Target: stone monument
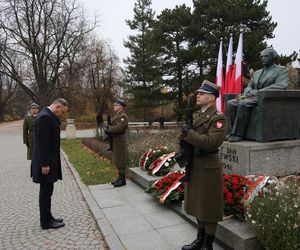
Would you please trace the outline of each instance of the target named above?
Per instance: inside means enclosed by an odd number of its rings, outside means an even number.
[[[237,98],[231,95],[224,98],[227,103],[226,115],[229,123],[228,138],[228,142],[224,142],[220,151],[220,157],[222,161],[224,169],[224,173],[235,173],[245,175],[255,174],[256,175],[266,175],[281,176],[300,173],[300,118],[299,114],[300,108],[300,90],[285,90],[288,86],[288,72],[286,67],[279,66],[274,64],[274,60],[277,54],[273,48],[268,48],[261,52],[261,58],[264,68],[255,72],[244,93]]]
[[[247,126],[248,125],[252,109],[258,105],[258,95],[260,91],[284,89],[288,88],[288,71],[286,67],[276,65],[274,61],[278,55],[276,51],[272,48],[267,48],[261,52],[261,60],[264,67],[258,71],[254,72],[253,76],[244,92],[236,98],[229,100],[226,104],[226,116],[228,124],[228,140],[231,142],[236,142],[241,141],[245,138]]]
[[[75,121],[75,119],[67,119],[66,122],[67,120],[66,133],[66,138],[69,139],[75,139],[76,137],[76,128],[74,123]]]

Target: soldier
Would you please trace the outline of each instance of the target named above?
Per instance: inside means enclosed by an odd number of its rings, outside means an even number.
[[[127,156],[127,136],[128,122],[128,118],[125,112],[125,107],[126,105],[124,101],[119,98],[114,104],[114,110],[115,114],[112,118],[112,125],[109,125],[107,129],[104,129],[105,133],[109,133],[113,136],[112,151],[112,162],[114,166],[118,169],[118,177],[110,183],[115,187],[120,187],[126,185],[125,174],[126,176]]]
[[[257,106],[258,102],[258,92],[263,90],[286,89],[288,86],[289,79],[288,78],[288,71],[286,67],[276,65],[274,61],[278,55],[276,51],[272,48],[265,48],[261,53],[261,60],[264,68],[254,72],[253,77],[250,81],[247,88],[245,88],[243,95],[240,95],[238,99],[232,99],[227,102],[226,112],[226,116],[228,123],[228,133],[227,137],[230,142],[237,142],[241,141],[245,137],[247,125],[249,120],[252,109]]]
[[[194,113],[193,118],[194,120],[192,128],[188,125],[184,125],[182,129],[182,133],[181,137],[188,143],[194,146],[194,153],[190,175],[190,182],[187,182],[184,206],[187,214],[194,216],[198,222],[198,231],[197,238],[191,244],[183,246],[181,250],[190,250],[194,249],[211,250],[218,221],[223,220],[223,172],[218,153],[219,148],[225,138],[227,126],[225,116],[217,111],[215,105],[215,101],[219,96],[219,86],[205,80],[197,92],[197,104],[202,109]]]
[[[25,117],[23,124],[23,142],[27,147],[27,159],[30,160],[32,159],[33,138],[33,135],[34,121],[38,114],[39,110],[39,105],[35,103],[32,103],[31,106],[30,115]]]

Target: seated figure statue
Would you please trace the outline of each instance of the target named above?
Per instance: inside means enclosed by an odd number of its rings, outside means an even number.
[[[247,125],[250,117],[251,111],[257,105],[258,101],[258,92],[263,90],[286,89],[288,86],[288,71],[286,67],[276,65],[274,61],[278,55],[276,51],[271,47],[270,47],[263,50],[260,55],[263,68],[254,72],[253,76],[243,94],[238,96],[237,99],[233,99],[228,101],[226,107],[226,116],[228,124],[228,132],[227,137],[229,142],[236,142],[241,141],[245,137]]]

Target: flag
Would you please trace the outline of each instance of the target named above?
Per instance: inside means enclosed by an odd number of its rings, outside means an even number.
[[[219,112],[224,112],[223,93],[224,95],[224,85],[223,66],[223,53],[222,49],[223,45],[223,41],[221,39],[220,43],[220,47],[219,50],[217,66],[216,77],[216,81],[215,79],[216,84],[220,87],[220,94],[216,101],[216,106]]]
[[[228,48],[227,57],[226,68],[225,85],[224,92],[225,94],[230,93],[230,82],[232,74],[233,63],[232,58],[233,60],[233,35],[231,34]]]
[[[243,78],[242,74],[242,70],[243,52],[243,33],[241,33],[239,37],[239,39],[237,51],[235,59],[235,63],[234,65],[230,83],[229,85],[230,91],[229,93],[236,94],[241,94],[242,90],[242,78]]]

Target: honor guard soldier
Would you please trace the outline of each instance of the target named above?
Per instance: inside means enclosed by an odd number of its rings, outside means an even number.
[[[194,216],[198,222],[198,231],[197,238],[191,244],[183,246],[181,250],[194,250],[198,249],[205,250],[213,250],[212,246],[217,225],[217,222],[223,220],[223,175],[222,166],[220,161],[218,152],[219,148],[226,136],[227,125],[224,114],[218,112],[215,106],[215,101],[219,96],[219,86],[206,80],[205,80],[197,92],[197,105],[201,107],[201,110],[194,113],[193,118],[193,123],[192,127],[187,125],[183,126],[181,137],[188,143],[194,146],[194,151],[190,175],[190,180],[187,184],[185,194],[184,206],[187,214]]]
[[[114,104],[114,110],[115,114],[112,118],[112,125],[109,125],[105,132],[112,135],[112,161],[113,165],[117,168],[118,172],[118,177],[110,183],[115,187],[120,187],[126,185],[125,174],[126,176],[126,169],[128,161],[127,150],[127,138],[128,122],[128,118],[125,112],[126,105],[124,101],[118,98]]]
[[[23,123],[23,142],[27,147],[27,159],[30,160],[32,159],[33,139],[33,135],[34,121],[37,116],[39,112],[39,105],[35,103],[32,103],[31,106],[30,115],[26,116]]]

